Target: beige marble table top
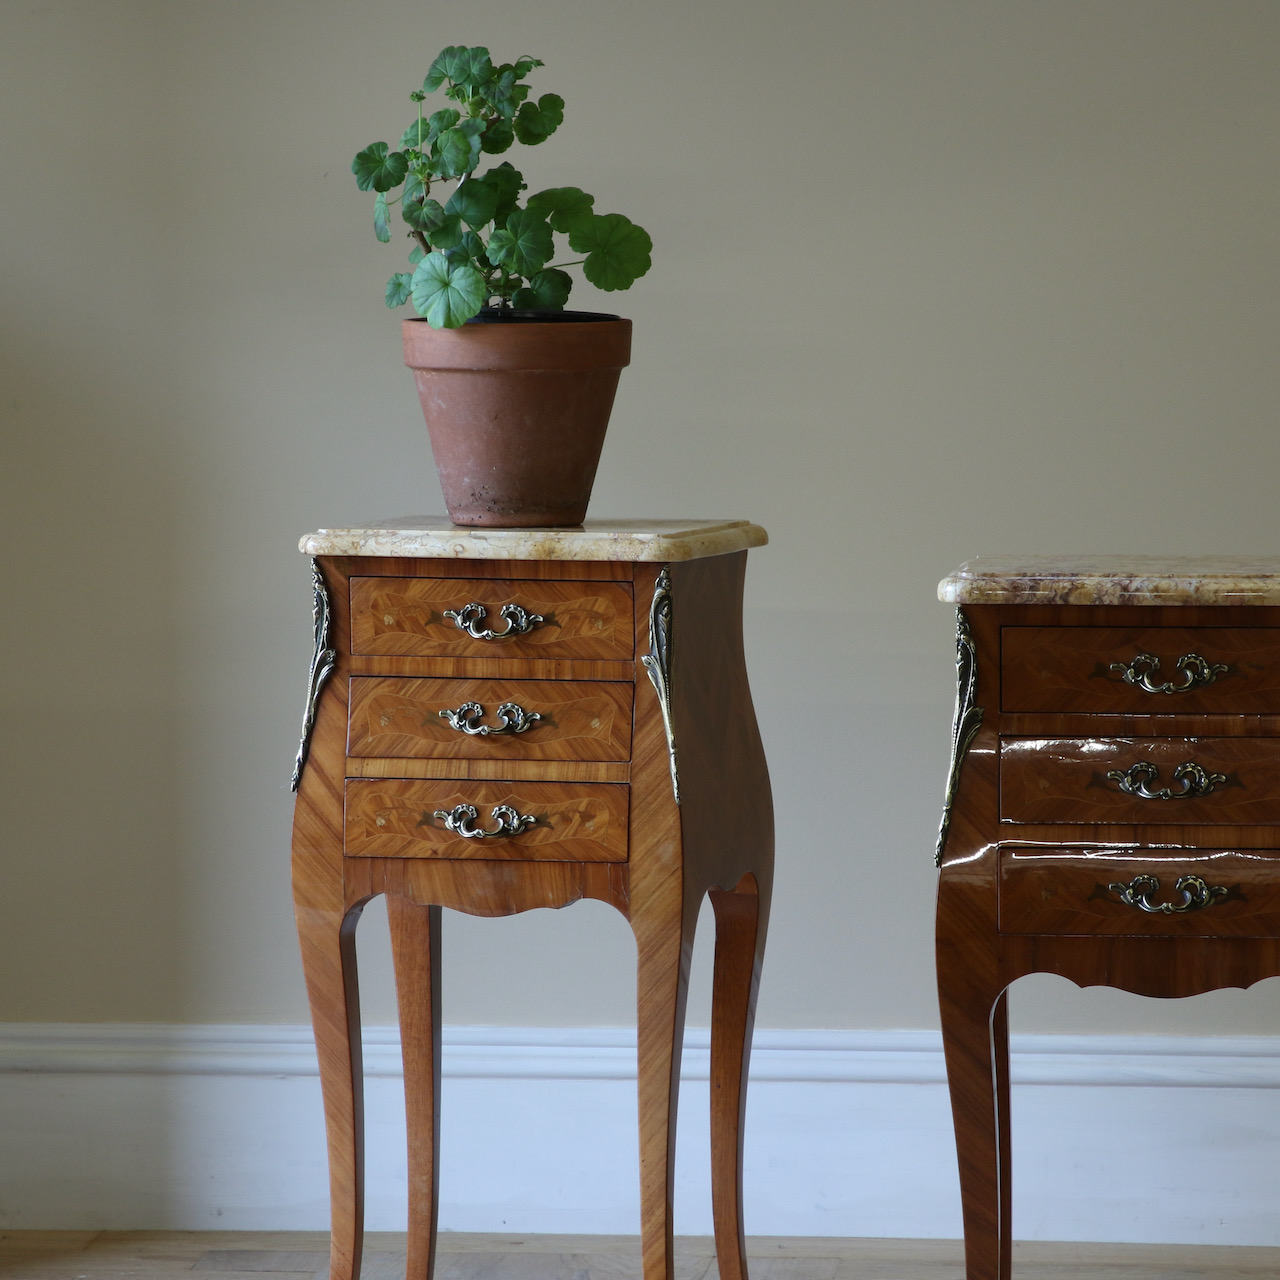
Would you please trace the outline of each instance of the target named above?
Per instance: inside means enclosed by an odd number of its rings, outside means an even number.
[[[1202,605],[1280,605],[1280,557],[1217,556],[989,556],[967,561],[938,585],[938,599],[955,604]]]
[[[768,544],[766,530],[745,520],[615,519],[588,520],[581,526],[565,529],[510,529],[458,527],[442,516],[406,516],[343,529],[323,529],[302,538],[299,549],[308,555],[379,556],[497,560],[532,560],[677,562],[734,552]]]

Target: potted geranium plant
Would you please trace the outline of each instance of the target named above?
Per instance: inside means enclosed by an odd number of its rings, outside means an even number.
[[[483,158],[545,141],[563,121],[564,99],[549,93],[533,100],[525,77],[542,62],[530,57],[496,65],[484,47],[450,46],[432,62],[421,89],[410,94],[418,110],[395,149],[381,141],[358,152],[351,166],[359,188],[375,192],[374,229],[379,240],[390,242],[396,206],[412,245],[408,270],[394,273],[385,288],[388,307],[411,302],[421,318],[402,323],[406,365],[413,368],[451,520],[466,525],[564,526],[583,521],[621,368],[629,362],[631,322],[611,315],[564,310],[574,281],[566,268],[580,266],[587,281],[608,292],[627,288],[650,268],[651,237],[622,214],[595,212],[593,197],[575,187],[552,188],[527,196],[523,175],[507,160],[477,172]],[[439,89],[449,103],[428,115],[423,101]]]

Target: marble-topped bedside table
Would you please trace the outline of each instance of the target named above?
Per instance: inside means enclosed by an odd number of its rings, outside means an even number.
[[[1280,970],[1280,559],[1112,558],[974,560],[940,583],[939,598],[959,606],[953,759],[938,847],[937,965],[944,1042],[959,1156],[968,1280],[1006,1280],[1010,1273],[1009,1087],[1006,988],[1019,976],[1040,971],[1156,997],[1186,996],[1224,987],[1246,987]]]
[[[354,931],[364,903],[387,894],[404,1055],[409,1151],[409,1278],[429,1280],[434,1260],[439,1139],[440,907],[493,916],[594,898],[611,904],[629,919],[637,940],[641,1224],[645,1280],[672,1280],[672,1185],[676,1107],[688,968],[699,904],[709,893],[716,919],[711,1055],[713,1204],[718,1264],[724,1280],[746,1280],[740,1184],[745,1077],[772,883],[773,823],[768,776],[750,697],[742,648],[741,607],[747,549],[766,543],[765,531],[744,521],[593,521],[573,530],[470,530],[422,517],[311,534],[300,545],[314,560],[316,650],[295,780],[294,899],[319,1057],[327,1125],[332,1207],[331,1280],[352,1280],[359,1274],[363,1215],[362,1083]]]

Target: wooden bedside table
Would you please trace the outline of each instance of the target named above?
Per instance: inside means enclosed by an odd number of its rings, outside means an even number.
[[[689,962],[700,901],[709,893],[716,919],[711,1056],[713,1209],[721,1275],[745,1280],[741,1182],[745,1078],[772,882],[773,822],[768,776],[750,697],[742,649],[741,608],[746,549],[766,543],[765,531],[746,522],[674,521],[591,522],[576,530],[466,530],[437,517],[306,536],[300,548],[314,557],[316,647],[295,781],[294,900],[319,1058],[328,1137],[332,1211],[331,1280],[354,1280],[360,1269],[363,1215],[362,1069],[354,932],[363,905],[377,894],[387,894],[403,1047],[409,1152],[409,1278],[429,1280],[434,1259],[438,1194],[440,1043],[440,907],[491,917],[594,898],[614,905],[633,925],[638,955],[638,1060],[642,1241],[645,1280],[671,1280],[675,1116]]]
[[[959,605],[958,686],[951,772],[939,841],[937,964],[944,1044],[959,1156],[968,1280],[1006,1280],[1010,1273],[1010,1174],[1007,988],[1017,977],[1038,971],[1160,998],[1252,985],[1280,968],[1280,560],[1117,558],[972,561],[939,584],[939,598]]]

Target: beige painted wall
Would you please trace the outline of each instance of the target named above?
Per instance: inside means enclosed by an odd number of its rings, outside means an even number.
[[[443,43],[488,43],[504,57],[533,52],[549,64],[533,83],[568,99],[566,127],[522,165],[538,186],[578,182],[652,231],[655,268],[619,305],[635,320],[635,363],[625,376],[592,514],[728,515],[761,521],[774,537],[750,566],[748,646],[781,822],[775,922],[759,1017],[765,1027],[929,1027],[937,1020],[931,981],[932,856],[952,698],[951,612],[933,599],[935,581],[963,557],[995,551],[1276,552],[1280,381],[1280,4],[1242,0],[737,0],[532,0],[448,6],[402,0],[215,0],[199,5],[92,0],[2,0],[0,50],[0,389],[5,583],[0,626],[4,920],[0,933],[0,1018],[15,1020],[303,1021],[306,1013],[287,897],[288,778],[309,650],[309,586],[296,538],[314,527],[441,507],[411,384],[381,289],[399,254],[376,243],[347,166],[355,149],[408,123],[408,94]],[[624,923],[601,906],[503,921],[447,920],[447,1019],[454,1022],[621,1023],[630,1019],[632,945]],[[1280,1030],[1277,985],[1169,1006],[1041,979],[1014,992],[1018,1029]],[[375,907],[365,926],[368,1015],[391,1019],[390,977]],[[705,934],[691,1018],[706,1018]]]

